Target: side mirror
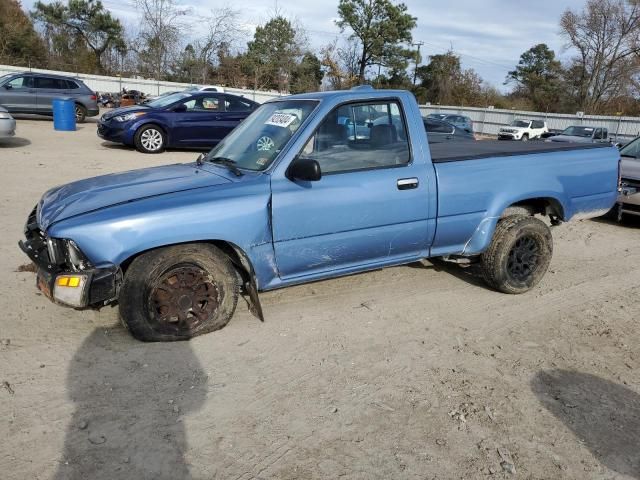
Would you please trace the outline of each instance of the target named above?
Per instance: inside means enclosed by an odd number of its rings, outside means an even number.
[[[185,104],[180,104],[172,109],[173,112],[186,112],[187,110],[187,108]]]
[[[8,83],[4,85],[4,87],[7,91],[8,90],[12,89],[12,85],[9,83]]]
[[[293,161],[288,170],[288,176],[290,179],[294,179],[306,181],[317,181],[321,179],[321,171],[319,163],[315,160],[309,159],[300,159],[298,158]]]

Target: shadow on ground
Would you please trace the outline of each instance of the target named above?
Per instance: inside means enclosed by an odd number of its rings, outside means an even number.
[[[531,387],[541,403],[570,429],[601,463],[617,473],[640,479],[640,394],[620,385],[590,374],[557,369],[538,373],[533,380]]]
[[[17,137],[6,138],[0,139],[0,148],[17,148],[27,146],[31,144],[31,141],[25,138]]]
[[[426,262],[420,261],[406,265],[411,268],[433,270],[437,272],[445,272],[469,284],[487,289],[489,288],[484,280],[481,268],[480,263],[460,264],[443,260],[439,258],[429,258]]]
[[[180,480],[192,478],[184,455],[187,448],[183,415],[200,408],[206,399],[207,377],[187,342],[147,344],[134,341],[123,328],[96,329],[83,343],[74,356],[68,371],[67,388],[75,409],[66,433],[64,450],[54,480],[107,479],[123,478]]]
[[[631,215],[627,214],[623,214],[622,218],[619,222],[618,220],[606,217],[599,217],[590,220],[599,223],[612,225],[616,225],[622,228],[636,228],[640,227],[640,216]]]

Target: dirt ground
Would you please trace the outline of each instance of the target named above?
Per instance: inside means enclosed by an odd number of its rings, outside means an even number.
[[[185,343],[147,344],[134,341],[120,325],[115,307],[94,311],[75,311],[54,305],[36,291],[34,273],[19,271],[28,260],[17,247],[27,215],[44,190],[60,183],[104,173],[194,159],[198,153],[177,151],[151,156],[100,142],[91,122],[70,133],[53,132],[51,120],[18,119],[18,137],[0,145],[2,235],[0,247],[0,479],[38,479],[456,479],[495,478],[550,479],[640,479],[640,331],[638,323],[640,284],[640,222],[629,220],[620,225],[601,220],[570,223],[554,229],[555,251],[550,271],[537,289],[522,296],[509,296],[486,289],[474,269],[431,261],[262,294],[266,323],[255,320],[243,304],[227,328]]]

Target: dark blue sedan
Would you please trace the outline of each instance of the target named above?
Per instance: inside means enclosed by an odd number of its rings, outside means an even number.
[[[100,119],[97,132],[98,136],[106,140],[132,146],[144,153],[161,153],[166,147],[183,148],[197,148],[208,149],[216,145],[257,107],[257,103],[240,96],[213,92],[180,92],[164,96],[143,105],[119,108],[104,114]]]

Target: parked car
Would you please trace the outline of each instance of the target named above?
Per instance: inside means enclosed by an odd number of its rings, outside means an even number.
[[[619,219],[625,214],[640,216],[640,137],[630,142],[620,149],[621,159],[620,171],[621,181],[621,190],[616,207],[612,213]]]
[[[224,88],[220,86],[215,86],[209,85],[201,86],[195,85],[187,88],[183,91],[196,92],[204,92],[202,91],[213,92],[224,93]]]
[[[29,73],[16,73],[0,76],[0,102],[10,113],[52,115],[53,111],[52,102],[54,98],[73,98],[75,104],[76,122],[84,122],[85,118],[99,115],[96,94],[79,79],[49,74]]]
[[[475,138],[473,134],[467,130],[437,119],[427,117],[422,120],[427,133],[429,144],[456,141],[475,141]]]
[[[181,92],[165,96],[141,105],[119,108],[103,114],[98,124],[97,135],[106,140],[136,147],[141,153],[159,153],[168,147],[191,148],[209,148],[217,144],[256,108],[258,104],[245,98],[234,95],[205,92]]]
[[[549,131],[546,122],[537,120],[515,120],[508,126],[499,129],[498,140],[513,140],[526,141],[541,138]]]
[[[589,143],[611,143],[609,137],[607,128],[603,128],[588,126],[570,126],[558,135],[550,137],[545,141],[550,142]]]
[[[16,126],[16,122],[9,112],[4,108],[0,105],[0,139],[10,137],[15,135]]]
[[[433,113],[426,116],[429,118],[444,121],[457,127],[466,130],[471,133],[473,133],[473,122],[470,117],[465,116],[456,114],[440,113]]]
[[[507,142],[438,143],[430,146],[418,104],[410,92],[362,89],[347,91],[310,93],[274,99],[260,106],[228,136],[194,163],[169,165],[97,177],[48,190],[29,215],[20,247],[38,267],[37,286],[50,300],[77,308],[94,307],[118,302],[121,317],[134,337],[147,341],[182,340],[222,328],[230,321],[238,301],[239,285],[246,291],[253,313],[262,318],[258,292],[435,257],[477,260],[490,287],[514,295],[532,289],[543,277],[553,256],[551,228],[533,214],[550,217],[551,224],[596,216],[611,208],[617,199],[619,151],[612,146]],[[353,119],[372,104],[386,113],[387,122],[371,125],[368,139],[349,139],[338,120],[346,108]],[[406,129],[406,136],[398,135],[392,119],[395,110]],[[173,106],[189,101],[182,97]]]

